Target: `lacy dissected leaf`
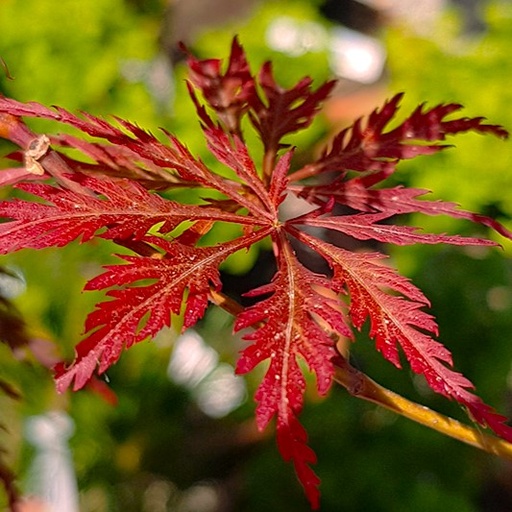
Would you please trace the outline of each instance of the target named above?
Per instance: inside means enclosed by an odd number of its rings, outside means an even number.
[[[237,331],[251,326],[257,328],[254,332],[244,335],[244,339],[253,343],[242,352],[237,365],[237,373],[247,373],[260,363],[267,360],[271,363],[266,374],[255,395],[258,404],[256,412],[258,426],[261,430],[276,415],[279,448],[284,458],[293,461],[298,475],[312,504],[318,506],[318,479],[309,466],[315,460],[315,456],[306,444],[307,436],[296,418],[302,408],[305,380],[299,363],[302,358],[316,375],[319,394],[325,394],[331,385],[333,374],[333,366],[331,360],[335,356],[334,342],[325,328],[325,324],[333,331],[351,336],[337,302],[326,294],[330,284],[325,277],[313,273],[300,264],[285,242],[278,260],[278,271],[271,283],[249,293],[251,297],[272,294],[241,313],[236,320],[235,327]],[[324,327],[319,325],[319,319],[324,323]]]
[[[261,68],[258,79],[258,84],[261,88],[265,96],[263,100],[257,95],[252,96],[251,110],[249,114],[252,122],[259,134],[264,145],[265,151],[275,152],[282,146],[280,142],[284,136],[309,126],[315,116],[320,110],[322,103],[328,96],[335,85],[335,81],[327,82],[314,91],[311,90],[312,80],[307,77],[302,79],[293,87],[289,89],[283,88],[277,84],[273,76],[271,64],[267,62]]]
[[[248,112],[252,122],[258,132],[266,150],[275,152],[281,147],[280,140],[286,135],[307,127],[319,111],[322,103],[334,87],[335,81],[325,83],[315,91],[311,90],[312,80],[306,77],[289,89],[282,88],[276,82],[273,76],[271,63],[267,62],[263,65],[258,76],[257,84],[265,97],[260,98],[243,49],[235,38],[233,42],[228,66],[225,72],[222,72],[222,61],[218,59],[209,59],[201,60],[189,55],[188,60],[190,71],[190,79],[194,86],[200,89],[209,106],[216,112],[227,132],[236,134],[241,137],[240,122],[243,116]],[[200,118],[205,122],[205,114],[192,92],[192,96]]]
[[[296,224],[302,224],[312,227],[318,227],[338,231],[360,240],[371,240],[398,245],[407,245],[419,243],[424,244],[436,244],[440,243],[458,245],[497,246],[495,242],[485,239],[453,235],[421,233],[418,228],[391,224],[379,224],[379,222],[388,220],[390,215],[386,213],[378,213],[347,215],[332,215],[324,217],[313,212],[296,219],[290,220],[289,223]]]
[[[258,174],[255,163],[252,159],[246,146],[242,140],[236,135],[230,137],[219,128],[212,125],[204,129],[204,131],[208,144],[208,148],[218,161],[235,171],[237,178],[240,179],[244,189],[241,193],[247,194],[253,202],[255,207],[259,207],[259,212],[261,216],[271,220],[276,217],[277,213],[276,206],[272,201],[267,190]]]
[[[287,177],[293,152],[287,152],[277,161],[272,169],[272,180],[270,180],[270,190],[268,190],[259,174],[255,164],[242,138],[235,134],[226,134],[221,127],[217,126],[198,102],[194,92],[190,91],[191,96],[195,104],[198,115],[202,121],[202,127],[208,144],[208,148],[218,161],[235,171],[237,177],[241,182],[244,188],[243,193],[247,193],[256,206],[261,206],[260,214],[270,220],[276,217],[278,213],[277,208],[284,198],[286,185],[289,183]]]
[[[430,192],[426,190],[400,186],[379,189],[371,188],[375,182],[375,175],[364,176],[337,183],[334,188],[332,184],[307,187],[301,186],[291,187],[297,195],[313,203],[324,205],[330,201],[334,201],[339,204],[365,213],[382,212],[387,218],[395,215],[413,213],[421,213],[432,216],[437,215],[445,215],[455,218],[468,220],[489,227],[507,238],[512,239],[512,233],[504,226],[497,221],[487,216],[460,209],[456,203],[439,200],[432,201],[416,199]]]
[[[166,170],[150,161],[134,154],[133,151],[121,145],[114,145],[106,143],[88,141],[68,134],[63,134],[51,137],[52,145],[77,149],[96,163],[87,163],[83,161],[78,161],[61,154],[61,157],[74,172],[85,174],[93,174],[135,180],[149,189],[167,189],[174,186],[193,187],[195,183],[183,181],[177,174],[171,174]]]
[[[189,79],[196,88],[200,89],[207,103],[216,113],[228,132],[241,135],[240,122],[249,107],[250,99],[255,95],[255,85],[244,50],[235,37],[232,44],[229,61],[226,71],[222,72],[222,59],[210,59],[200,60],[188,52]]]
[[[134,182],[123,180],[98,179],[81,176],[80,183],[98,194],[94,196],[80,194],[73,191],[45,184],[23,183],[16,187],[45,200],[46,204],[17,199],[0,203],[0,215],[14,219],[13,221],[0,224],[0,252],[4,254],[24,248],[32,248],[39,249],[54,246],[62,246],[80,237],[84,243],[93,237],[102,228],[101,237],[112,239],[141,238],[156,224],[161,224],[160,231],[167,234],[185,220],[220,220],[245,224],[249,218],[213,208],[179,204],[148,192],[141,186]]]
[[[101,374],[117,361],[123,350],[157,333],[164,327],[170,325],[171,314],[178,315],[185,301],[184,328],[191,327],[202,316],[207,305],[210,287],[219,290],[221,286],[218,267],[227,256],[256,242],[268,234],[265,230],[226,243],[208,247],[191,247],[175,241],[169,241],[155,237],[147,237],[144,241],[154,246],[160,251],[158,256],[119,256],[128,264],[108,266],[106,272],[87,282],[85,290],[98,290],[115,287],[106,293],[112,300],[100,303],[87,319],[85,328],[90,334],[77,345],[75,361],[68,367],[61,363],[55,367],[57,387],[61,392],[74,382],[73,389],[79,389],[87,383],[96,369]],[[143,284],[148,279],[151,284]]]
[[[471,131],[483,134],[489,133],[501,137],[508,137],[508,132],[500,126],[483,123],[483,117],[469,118],[465,117],[449,120],[445,118],[463,107],[458,104],[439,105],[426,110],[421,104],[407,119],[394,129],[385,131],[391,121],[396,117],[403,94],[397,94],[380,109],[376,109],[369,117],[364,127],[361,119],[357,120],[352,126],[341,131],[333,140],[330,148],[326,150],[320,158],[292,175],[291,179],[296,180],[332,171],[336,172],[335,184],[339,183],[348,171],[369,172],[367,171],[380,172],[383,180],[394,171],[398,161],[435,153],[447,147],[443,142],[446,136]]]
[[[396,366],[401,368],[398,347],[402,349],[413,371],[424,376],[429,386],[436,392],[455,400],[467,408],[473,418],[482,425],[488,426],[503,438],[512,441],[512,428],[504,424],[506,418],[496,413],[478,397],[469,391],[474,388],[473,384],[461,374],[451,369],[453,364],[450,352],[431,336],[438,334],[437,325],[432,316],[424,312],[421,308],[429,304],[423,293],[405,278],[381,263],[383,256],[378,254],[357,254],[332,245],[297,230],[293,230],[296,237],[323,255],[333,269],[332,285],[340,291],[348,291],[350,298],[350,317],[354,326],[360,330],[366,320],[370,319],[370,337],[376,341],[376,347],[384,357]]]
[[[11,116],[24,116],[55,120],[72,126],[91,136],[107,140],[116,147],[121,147],[121,156],[125,158],[128,150],[133,153],[134,160],[141,159],[145,162],[159,167],[164,170],[176,172],[181,180],[219,191],[257,215],[261,214],[260,210],[255,208],[254,203],[242,193],[240,184],[227,180],[211,171],[201,160],[195,158],[184,144],[171,134],[163,130],[169,140],[169,144],[163,144],[157,138],[130,122],[116,117],[120,127],[115,126],[103,119],[84,113],[79,117],[60,107],[49,108],[35,102],[23,103],[0,96],[0,112],[5,112]],[[7,136],[16,143],[17,138],[8,131]],[[67,138],[68,143],[73,139]],[[0,122],[0,136],[2,131]],[[115,152],[115,148],[109,151]]]

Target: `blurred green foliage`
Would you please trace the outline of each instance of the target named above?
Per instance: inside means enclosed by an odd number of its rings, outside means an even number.
[[[32,1],[2,0],[0,12],[0,53],[15,80],[2,79],[0,87],[4,94],[14,96],[21,101],[37,101],[47,104],[58,104],[72,110],[86,109],[91,112],[131,117],[135,114],[139,123],[153,126],[158,114],[144,83],[130,83],[120,72],[123,67],[149,62],[155,55],[157,44],[155,36],[159,31],[158,17],[141,16],[123,0],[106,0],[102,2],[63,0],[57,5],[49,1],[38,2]]]
[[[488,32],[475,39],[464,39],[457,35],[458,23],[454,13],[443,18],[430,38],[426,39],[407,31],[389,30],[386,37],[389,53],[388,65],[393,89],[406,91],[403,106],[405,111],[409,111],[420,103],[426,102],[430,105],[453,102],[464,105],[464,112],[470,117],[478,115],[484,116],[493,124],[500,124],[512,131],[512,112],[506,107],[512,99],[512,92],[509,83],[512,67],[509,57],[512,47],[512,4],[508,2],[491,2],[487,10]],[[434,191],[432,198],[441,198],[459,203],[466,209],[490,214],[510,227],[512,214],[512,177],[511,164],[512,150],[510,144],[494,138],[470,134],[447,142],[457,147],[429,158],[419,158],[403,164],[399,178],[414,186]],[[454,229],[457,225],[455,220],[434,218],[423,224],[430,229]],[[510,255],[511,243],[499,238],[499,242],[504,243]]]
[[[216,483],[236,500],[236,511],[309,510],[292,469],[279,458],[272,436],[257,436],[252,425],[253,404],[250,399],[226,418],[212,420],[199,411],[191,393],[169,381],[166,369],[176,334],[168,331],[154,343],[143,343],[129,350],[107,376],[119,400],[114,408],[89,391],[56,398],[49,373],[33,363],[18,363],[4,346],[0,346],[0,375],[24,394],[20,403],[1,396],[1,420],[10,431],[1,433],[0,444],[10,447],[9,459],[23,472],[32,454],[21,440],[22,419],[56,406],[68,408],[77,425],[71,444],[82,496],[82,510],[147,511],[148,490],[160,484],[169,498],[169,510],[185,510],[186,496],[200,483]],[[58,3],[39,0],[0,0],[0,52],[15,80],[0,75],[0,92],[22,101],[34,100],[102,115],[123,116],[154,132],[160,125],[175,133],[197,154],[213,166],[184,87],[185,66],[174,67],[168,103],[153,95],[151,72],[159,62],[158,37],[164,2],[62,0]],[[348,396],[343,389],[334,388],[328,400],[316,401],[313,392],[302,416],[319,459],[318,472],[322,479],[322,510],[420,511],[456,510],[463,512],[484,511],[492,490],[512,493],[500,480],[511,482],[511,468],[496,459]],[[475,251],[457,248],[415,247],[394,250],[392,260],[424,290],[440,323],[441,338],[453,352],[457,367],[478,384],[478,394],[505,413],[512,411],[507,393],[512,325],[512,266],[499,250]],[[468,116],[483,115],[512,129],[509,88],[512,16],[508,4],[493,1],[488,11],[489,31],[481,39],[465,45],[455,39],[457,19],[447,13],[429,40],[396,27],[385,31],[391,92],[405,90],[404,113],[423,101],[464,103]],[[27,289],[16,301],[34,335],[55,340],[62,354],[69,357],[80,336],[84,319],[99,297],[93,293],[80,293],[85,281],[113,260],[109,242],[35,252],[24,251],[3,259],[2,264],[22,272]],[[511,143],[470,135],[453,141],[458,148],[402,165],[398,178],[411,185],[434,190],[437,197],[462,203],[464,208],[493,213],[510,226],[512,184]],[[258,5],[251,18],[201,34],[192,47],[202,57],[226,56],[232,36],[237,32],[251,59],[253,72],[264,61],[272,58],[278,81],[289,86],[307,73],[318,83],[329,77],[327,52],[308,53],[296,58],[270,50],[262,37],[269,23],[280,14],[328,26],[315,9],[318,2],[269,1]],[[354,363],[384,385],[450,415],[465,419],[464,411],[429,392],[406,368],[401,372],[382,360],[363,332],[353,350]],[[211,311],[200,324],[199,331],[219,351],[221,360],[233,362],[240,345],[231,335],[230,320],[221,312]],[[471,225],[441,218],[414,218],[410,221],[436,231],[471,232]],[[327,131],[321,121],[291,141],[307,153]],[[229,270],[240,274],[253,265],[257,252],[233,262]],[[258,379],[248,378],[248,395],[252,395]]]

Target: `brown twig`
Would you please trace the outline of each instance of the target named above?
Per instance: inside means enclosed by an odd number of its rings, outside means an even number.
[[[353,396],[376,404],[404,417],[472,446],[506,459],[512,460],[512,444],[483,432],[477,428],[471,427],[451,418],[409,400],[383,387],[358,370],[351,366],[345,358],[339,356],[335,361],[335,381],[346,389]],[[217,291],[210,290],[210,300],[230,314],[236,315],[244,309],[238,302]]]
[[[485,434],[481,430],[469,426],[409,400],[385,388],[371,379],[366,375],[353,367],[344,359],[340,357],[336,362],[335,377],[336,382],[346,388],[351,395],[376,404],[423,425],[470,445],[504,458],[512,460],[512,444],[493,436]]]

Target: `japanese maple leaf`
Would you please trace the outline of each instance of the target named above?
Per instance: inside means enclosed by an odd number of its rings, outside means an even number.
[[[328,242],[315,232],[339,232],[351,238],[400,245],[416,244],[497,245],[486,239],[428,232],[393,222],[398,215],[416,212],[428,215],[447,215],[483,224],[512,239],[510,231],[491,218],[460,209],[454,203],[421,199],[427,191],[396,185],[386,188],[382,183],[392,175],[401,160],[445,150],[447,137],[468,131],[505,137],[507,131],[480,118],[455,117],[461,105],[420,106],[398,126],[388,128],[398,113],[401,95],[396,95],[369,116],[337,134],[321,156],[297,170],[292,165],[293,152],[283,138],[310,125],[334,85],[331,81],[315,89],[308,77],[288,89],[279,87],[268,62],[254,75],[242,47],[235,38],[226,70],[219,59],[200,60],[188,53],[190,76],[189,90],[209,152],[231,177],[209,168],[174,135],[166,132],[166,143],[122,118],[111,122],[86,114],[78,116],[65,110],[0,97],[0,135],[19,145],[20,151],[11,157],[25,166],[8,169],[0,183],[15,184],[25,196],[1,203],[0,252],[5,254],[24,248],[39,249],[102,237],[132,251],[86,284],[85,290],[105,290],[107,296],[86,319],[85,338],[77,345],[75,361],[55,366],[58,390],[82,388],[95,373],[103,373],[131,346],[153,336],[181,313],[185,329],[194,325],[222,289],[219,267],[228,257],[269,237],[272,243],[277,269],[271,282],[247,293],[256,303],[235,313],[234,330],[243,332],[245,343],[235,370],[242,375],[267,361],[267,370],[256,393],[256,424],[262,430],[275,417],[279,450],[284,458],[291,461],[313,507],[319,507],[319,480],[310,466],[317,460],[299,420],[306,385],[302,361],[315,376],[318,394],[325,395],[332,384],[337,355],[335,339],[349,337],[367,321],[378,352],[399,368],[401,350],[414,372],[424,375],[432,390],[465,406],[476,421],[512,442],[512,429],[473,393],[473,384],[454,369],[450,351],[436,340],[437,324],[424,309],[430,304],[419,289],[383,262],[383,254],[351,251]],[[88,137],[63,136],[34,135],[21,119],[28,116],[54,120],[80,129]],[[317,274],[292,250],[292,241],[319,255],[331,267],[331,274]],[[312,205],[308,212],[284,219],[282,203],[288,193],[304,199]],[[239,226],[239,236],[213,244],[206,235],[223,222]],[[173,194],[177,187],[204,190],[204,198],[194,204],[179,202]],[[242,127],[255,130],[262,142],[263,157],[254,160]],[[72,147],[87,157],[76,159],[58,149]]]
[[[62,246],[78,238],[85,242],[97,235],[109,239],[123,239],[130,238],[136,240],[142,237],[156,224],[160,224],[159,231],[165,233],[170,232],[185,220],[209,220],[214,219],[243,224],[247,221],[245,217],[207,207],[194,208],[163,199],[155,194],[149,194],[143,187],[132,181],[113,181],[108,178],[101,180],[90,177],[75,175],[75,180],[97,194],[78,194],[73,191],[44,184],[28,183],[18,184],[17,188],[47,201],[46,203],[36,203],[18,199],[0,204],[0,215],[16,219],[12,222],[0,224],[0,235],[3,241],[0,251],[5,254],[25,247],[37,249],[54,246]]]
[[[87,318],[85,327],[90,333],[76,348],[76,359],[70,367],[62,363],[56,366],[57,389],[63,392],[74,380],[74,389],[80,389],[89,381],[97,366],[99,374],[105,371],[118,360],[122,350],[157,333],[165,326],[170,326],[171,314],[179,315],[186,291],[187,292],[184,329],[194,325],[207,307],[210,288],[219,289],[221,285],[218,268],[220,264],[227,256],[261,239],[267,233],[261,232],[254,235],[211,247],[200,247],[192,248],[177,241],[170,242],[158,237],[146,237],[142,240],[161,250],[162,257],[148,256],[119,256],[129,264],[109,266],[105,273],[98,276],[87,283],[86,290],[98,290],[120,285],[124,288],[111,290],[106,294],[114,299],[101,303]],[[141,287],[140,282],[148,280],[153,282]]]
[[[279,270],[270,284],[249,292],[248,296],[255,297],[271,293],[269,297],[248,308],[239,315],[235,324],[235,330],[241,330],[250,326],[258,326],[254,332],[244,335],[245,339],[254,343],[243,351],[237,365],[237,372],[242,374],[250,371],[263,360],[270,359],[270,366],[256,393],[258,426],[261,430],[276,415],[278,444],[285,460],[293,460],[298,475],[313,503],[318,503],[318,479],[307,464],[315,461],[314,455],[305,443],[307,437],[296,417],[303,407],[303,394],[306,386],[298,360],[302,358],[317,377],[317,389],[320,394],[326,394],[332,382],[333,366],[331,361],[336,353],[332,339],[328,331],[319,325],[318,318],[322,319],[332,330],[348,336],[352,335],[336,300],[320,292],[331,289],[330,281],[323,276],[315,274],[306,268],[298,261],[287,241],[282,239],[278,262]]]

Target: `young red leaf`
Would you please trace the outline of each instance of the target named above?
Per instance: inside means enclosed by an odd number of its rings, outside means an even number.
[[[384,131],[399,109],[399,102],[404,94],[397,94],[379,110],[377,109],[370,115],[364,128],[360,118],[351,127],[343,130],[333,139],[330,149],[326,150],[318,160],[293,173],[289,178],[294,181],[326,172],[336,171],[336,183],[341,181],[348,171],[372,172],[383,171],[383,179],[391,174],[400,160],[413,158],[420,155],[429,155],[448,147],[446,144],[440,144],[447,136],[470,131],[484,134],[489,133],[501,137],[508,137],[508,132],[498,125],[485,124],[482,117],[445,120],[447,116],[461,109],[461,105],[455,104],[441,105],[425,110],[423,105],[419,106],[408,118],[395,128],[389,131]]]
[[[442,243],[456,245],[496,246],[498,244],[489,240],[455,235],[449,236],[440,234],[420,233],[417,228],[390,224],[378,224],[378,222],[389,219],[390,215],[386,213],[379,213],[346,215],[319,217],[314,212],[289,221],[288,224],[302,224],[313,227],[319,227],[338,231],[360,240],[368,240],[372,239],[380,242],[398,245],[407,245],[419,243],[426,244],[435,244]]]
[[[332,382],[333,372],[332,358],[336,355],[333,341],[325,328],[319,325],[319,318],[334,331],[346,336],[351,336],[337,302],[319,291],[329,289],[330,285],[327,279],[308,270],[298,262],[287,242],[283,238],[280,245],[281,249],[278,259],[278,271],[270,284],[247,294],[252,297],[270,293],[269,297],[248,308],[239,315],[235,324],[236,331],[253,326],[257,329],[243,338],[253,343],[242,352],[236,368],[237,373],[247,373],[264,360],[270,360],[270,366],[255,395],[258,404],[256,412],[258,426],[261,430],[276,415],[279,448],[284,458],[293,461],[298,476],[314,508],[318,506],[318,479],[309,466],[316,459],[307,445],[307,435],[297,419],[303,405],[303,396],[306,384],[298,361],[302,358],[316,375],[318,392],[323,395],[327,392]]]
[[[105,139],[116,147],[120,146],[124,158],[129,150],[132,154],[135,162],[139,159],[166,170],[176,172],[181,179],[204,187],[217,190],[258,216],[262,216],[266,213],[243,194],[240,185],[229,181],[215,174],[200,161],[193,156],[184,144],[180,142],[177,138],[166,132],[169,139],[170,145],[163,144],[156,137],[125,120],[117,119],[121,126],[126,129],[128,133],[100,118],[84,113],[79,117],[59,107],[51,109],[34,102],[24,104],[0,96],[0,113],[2,109],[12,115],[35,117],[59,121],[70,125],[91,136]]]
[[[478,397],[467,390],[474,388],[473,384],[463,376],[449,368],[453,365],[451,355],[445,347],[433,339],[431,335],[437,335],[437,326],[433,318],[420,308],[429,303],[420,291],[407,280],[388,267],[379,262],[383,257],[378,254],[359,254],[350,252],[327,243],[298,230],[292,229],[295,236],[324,256],[335,273],[331,283],[340,291],[346,290],[350,297],[350,316],[353,324],[358,330],[369,317],[370,321],[370,336],[375,340],[377,349],[397,367],[401,367],[398,352],[398,345],[402,348],[413,371],[424,376],[429,386],[436,392],[455,400],[467,408],[475,420],[484,426],[488,426],[503,438],[512,441],[512,428],[504,424],[506,418],[498,414]]]
[[[106,143],[87,141],[68,134],[63,134],[56,136],[51,136],[52,146],[77,149],[86,156],[93,160],[95,164],[74,160],[61,154],[61,157],[72,170],[77,173],[109,176],[113,178],[125,178],[135,180],[149,189],[170,188],[174,186],[193,187],[194,183],[183,180],[176,174],[172,174],[147,159],[134,155],[133,151],[121,145],[113,145]]]
[[[217,114],[227,132],[241,136],[240,124],[242,117],[248,109],[250,100],[255,95],[255,88],[254,81],[251,75],[245,52],[235,37],[232,43],[229,61],[226,71],[222,73],[222,59],[213,59],[199,60],[184,48],[187,53],[187,61],[189,68],[189,79],[195,87],[199,88],[208,104]]]
[[[351,336],[349,323],[359,330],[367,320],[378,350],[396,366],[400,366],[399,350],[403,351],[413,370],[423,375],[433,390],[466,406],[474,419],[512,441],[511,428],[504,425],[503,419],[471,392],[472,383],[452,369],[451,353],[436,340],[437,324],[423,309],[429,301],[415,286],[382,263],[382,255],[350,252],[306,233],[308,227],[338,231],[360,240],[371,239],[393,244],[432,243],[495,245],[483,239],[420,233],[414,228],[387,224],[394,215],[417,212],[433,215],[442,214],[478,222],[512,238],[512,233],[491,218],[458,209],[452,202],[418,200],[426,191],[401,187],[375,188],[393,173],[399,160],[436,152],[446,147],[445,137],[470,130],[505,137],[507,131],[480,118],[448,118],[461,108],[455,104],[420,107],[395,128],[388,128],[398,111],[401,95],[396,96],[370,115],[365,125],[361,120],[337,135],[321,157],[288,176],[293,151],[280,155],[284,136],[310,125],[333,86],[331,81],[312,91],[309,77],[287,90],[275,82],[270,64],[263,65],[256,81],[252,76],[244,51],[235,38],[226,71],[219,60],[200,60],[190,55],[191,81],[188,86],[211,154],[228,169],[229,179],[211,170],[171,133],[166,144],[134,124],[118,118],[114,124],[88,114],[77,116],[61,108],[51,109],[35,103],[23,104],[0,96],[0,134],[22,148],[14,157],[25,164],[20,171],[9,169],[2,182],[54,178],[59,185],[24,183],[18,187],[36,198],[1,203],[0,214],[12,220],[0,225],[0,251],[7,253],[26,247],[39,248],[64,245],[79,237],[84,241],[99,235],[134,251],[137,255],[121,256],[125,264],[112,266],[88,283],[85,289],[106,289],[110,300],[100,303],[86,320],[86,337],[77,347],[76,361],[69,367],[59,364],[56,368],[58,389],[82,387],[96,371],[103,372],[130,346],[154,335],[183,310],[185,327],[192,326],[204,313],[211,290],[220,290],[219,265],[230,255],[270,236],[278,267],[272,282],[246,294],[260,300],[237,315],[235,330],[255,328],[243,337],[252,344],[243,350],[236,371],[244,374],[265,360],[269,368],[256,394],[258,427],[263,428],[275,416],[279,449],[285,460],[291,460],[313,506],[318,507],[318,479],[310,467],[316,460],[299,419],[306,382],[300,360],[316,375],[318,392],[325,395],[332,381],[336,335]],[[63,122],[100,141],[90,141],[67,135],[51,137],[34,135],[21,120],[24,115]],[[289,235],[325,259],[332,269],[332,277],[313,273],[291,250]],[[203,188],[208,192],[201,204],[182,204],[147,191],[177,187]],[[218,222],[240,225],[243,236],[212,246],[203,246],[203,237]],[[284,221],[278,209],[288,192],[306,199],[318,209]],[[264,153],[260,170],[254,162],[241,129],[245,115],[262,140]],[[87,163],[56,152],[55,145],[79,149],[87,158]],[[333,209],[336,203],[350,209],[346,216]],[[302,179],[319,175],[319,182],[297,183]],[[348,295],[350,302],[347,315],[341,295]],[[209,110],[200,101],[193,87],[201,91]],[[175,228],[183,228],[176,239],[168,239]]]
[[[378,189],[370,188],[374,182],[372,175],[363,178],[359,177],[348,180],[333,187],[332,184],[307,187],[301,186],[290,187],[298,196],[314,203],[323,204],[329,200],[333,200],[337,203],[362,212],[384,212],[388,216],[411,213],[422,213],[428,215],[445,215],[455,218],[463,219],[484,225],[494,230],[503,236],[512,239],[512,232],[495,220],[489,217],[460,209],[456,203],[438,200],[434,201],[416,199],[430,192],[428,190],[411,188],[400,186]]]
[[[74,179],[102,196],[81,195],[73,191],[44,184],[20,184],[16,187],[43,199],[49,204],[37,203],[18,199],[8,202],[0,203],[0,215],[15,219],[14,221],[0,224],[0,253],[4,254],[24,248],[33,248],[38,249],[54,246],[63,246],[80,237],[83,242],[90,240],[101,229],[105,230],[98,236],[111,239],[142,238],[155,224],[161,224],[159,230],[165,234],[171,231],[185,220],[219,220],[241,224],[251,222],[249,218],[209,207],[202,207],[179,204],[162,198],[155,194],[151,194],[135,182],[124,180],[113,181],[107,178],[99,180],[91,177],[74,177]]]
[[[284,89],[277,84],[273,76],[271,64],[267,62],[261,68],[258,79],[258,84],[263,91],[265,96],[263,100],[257,95],[251,96],[251,109],[249,116],[263,143],[266,152],[274,153],[282,147],[281,140],[284,136],[309,126],[320,110],[321,104],[328,96],[335,85],[335,81],[327,82],[314,91],[311,90],[312,81],[309,77],[303,79],[290,89]]]
[[[161,250],[161,257],[143,256],[119,256],[128,264],[108,266],[106,272],[87,282],[85,290],[98,290],[120,286],[108,291],[107,295],[114,299],[97,305],[97,309],[88,316],[85,327],[90,334],[77,345],[75,361],[69,367],[62,363],[55,367],[57,389],[62,392],[74,381],[73,390],[80,389],[88,382],[96,369],[101,374],[117,361],[123,349],[154,335],[164,327],[170,325],[171,314],[179,315],[184,301],[185,305],[184,329],[192,326],[203,314],[207,306],[210,287],[219,290],[221,286],[218,267],[232,253],[248,247],[267,235],[268,231],[262,231],[222,244],[210,247],[193,247],[155,237],[147,237],[142,240]],[[146,280],[155,281],[141,287],[140,282]]]
[[[255,165],[245,145],[239,137],[235,135],[231,139],[220,128],[212,127],[206,129],[205,133],[208,143],[208,148],[219,161],[235,171],[237,177],[241,179],[246,189],[251,195],[255,203],[260,205],[262,215],[270,219],[275,218],[277,212],[275,208],[275,203],[272,202],[267,190],[262,182]]]

